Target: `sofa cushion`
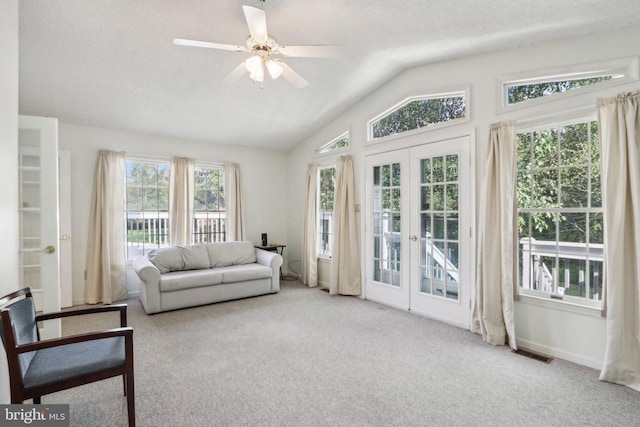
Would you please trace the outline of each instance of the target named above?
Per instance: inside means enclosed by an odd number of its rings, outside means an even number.
[[[187,270],[208,269],[210,266],[210,262],[208,254],[206,248],[204,244],[194,244],[196,245],[181,246],[179,249],[181,253],[184,264],[183,270]]]
[[[179,271],[163,274],[160,281],[160,288],[161,292],[170,292],[185,289],[215,285],[222,283],[223,273],[216,270],[206,269],[201,270],[183,271]]]
[[[222,273],[222,281],[224,284],[270,278],[272,277],[272,272],[271,268],[258,264],[246,264],[242,265],[238,265],[216,268],[215,271]]]
[[[167,247],[165,248],[161,248],[153,249],[148,253],[147,257],[159,270],[162,274],[174,271],[180,271],[184,269],[184,261],[180,249],[177,247]]]
[[[236,241],[234,242],[226,242],[210,243],[206,244],[207,250],[209,257],[211,267],[222,267],[234,265],[256,263],[256,258],[255,249],[251,241]]]

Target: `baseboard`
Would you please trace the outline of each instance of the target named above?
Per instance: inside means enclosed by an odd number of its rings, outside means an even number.
[[[404,311],[409,311],[408,307],[407,307],[403,305],[390,303],[386,301],[383,300],[370,297],[366,296],[365,299],[382,305],[387,306]]]
[[[127,299],[136,298],[140,297],[139,296],[139,292],[138,290],[136,291],[128,291],[128,295]],[[83,298],[82,300],[75,299],[72,300],[72,305],[75,306],[84,305],[86,304]]]
[[[565,351],[530,341],[516,338],[516,343],[518,347],[522,346],[524,348],[553,357],[565,360],[581,365],[586,366],[598,370],[602,370],[602,361],[586,357],[573,353]]]

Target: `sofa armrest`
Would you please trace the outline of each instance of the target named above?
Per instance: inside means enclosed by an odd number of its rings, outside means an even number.
[[[283,259],[281,255],[274,251],[266,251],[261,249],[255,248],[256,253],[257,263],[271,268],[272,272],[272,292],[278,292],[280,288],[280,269],[283,263]]]
[[[158,268],[145,256],[139,256],[133,259],[133,266],[134,270],[142,282],[139,296],[144,308],[147,313],[155,313],[160,311],[160,286],[161,274]]]

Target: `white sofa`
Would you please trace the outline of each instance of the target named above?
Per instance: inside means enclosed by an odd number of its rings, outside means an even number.
[[[134,270],[142,281],[139,296],[145,311],[149,314],[224,301],[273,293],[277,293],[279,289],[280,270],[283,260],[279,254],[254,248],[253,244],[247,240],[238,242],[225,242],[166,247],[152,250],[145,256],[136,257],[133,262]]]

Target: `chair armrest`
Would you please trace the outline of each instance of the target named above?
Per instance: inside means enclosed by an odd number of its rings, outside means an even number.
[[[40,314],[36,316],[36,321],[41,321],[59,318],[82,315],[93,314],[107,312],[119,311],[120,315],[121,327],[127,327],[127,304],[114,304],[81,309],[76,309],[67,311],[63,311]]]
[[[19,354],[59,346],[95,340],[122,336],[126,339],[131,339],[133,335],[133,328],[129,327],[122,328],[118,328],[97,332],[73,335],[34,342],[26,344],[18,345],[15,348],[15,352]]]

